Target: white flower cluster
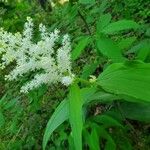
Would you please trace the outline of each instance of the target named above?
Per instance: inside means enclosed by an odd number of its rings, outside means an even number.
[[[31,90],[38,87],[42,84],[50,84],[60,82],[67,86],[73,82],[74,75],[71,72],[71,63],[70,56],[71,46],[69,37],[67,34],[63,36],[61,48],[60,46],[57,50],[55,47],[56,47],[56,43],[60,37],[59,32],[56,28],[53,33],[49,33],[47,32],[46,27],[42,24],[39,25],[39,30],[41,34],[41,40],[37,42],[36,43],[32,41],[33,27],[33,22],[32,20],[29,16],[24,26],[24,29],[22,34],[19,33],[13,34],[3,30],[1,27],[0,32],[0,55],[2,59],[0,66],[3,69],[8,65],[13,62],[17,63],[16,64],[16,66],[10,73],[10,74],[5,76],[6,79],[10,80],[14,80],[22,76],[26,73],[32,71],[43,70],[39,73],[35,75],[33,80],[30,81],[23,86],[22,85],[21,92],[22,92],[26,93]]]

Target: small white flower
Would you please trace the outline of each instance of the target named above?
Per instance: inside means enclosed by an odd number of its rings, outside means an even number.
[[[72,76],[66,76],[62,77],[61,83],[65,85],[65,86],[69,86],[71,83],[72,85],[72,83],[74,80],[74,75],[70,75]]]
[[[32,18],[28,17],[26,22],[24,26],[24,29],[22,34],[18,33],[13,34],[3,30],[4,29],[0,28],[0,53],[2,57],[1,61],[0,66],[2,69],[4,68],[11,63],[14,62],[16,63],[16,66],[9,74],[5,76],[5,79],[10,80],[14,80],[18,78],[31,71],[36,73],[37,70],[39,70],[43,73],[39,74],[37,73],[32,80],[23,85],[20,91],[26,93],[33,89],[38,87],[43,84],[50,84],[60,82],[65,85],[67,86],[71,84],[72,83],[74,79],[74,75],[72,75],[71,70],[71,53],[70,55],[71,48],[70,39],[68,35],[67,34],[63,36],[62,42],[62,46],[60,46],[56,51],[55,45],[57,41],[60,37],[59,34],[59,30],[55,29],[54,32],[49,33],[44,25],[42,24],[39,25],[39,30],[41,34],[41,40],[36,43],[32,41],[33,27],[33,22]],[[67,72],[70,76],[64,76]]]

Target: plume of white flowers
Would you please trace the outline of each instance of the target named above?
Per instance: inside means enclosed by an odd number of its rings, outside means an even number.
[[[34,79],[28,82],[24,85],[21,88],[21,92],[27,93],[28,92],[33,89],[38,87],[42,84],[50,84],[60,82],[65,85],[67,86],[71,84],[73,82],[74,76],[71,72],[71,65],[70,54],[71,48],[70,39],[68,35],[67,34],[63,36],[62,41],[62,45],[57,50],[56,47],[56,43],[60,37],[59,32],[56,28],[53,32],[49,33],[44,25],[42,24],[39,25],[39,29],[41,36],[41,40],[37,42],[33,42],[32,40],[33,30],[33,22],[32,20],[29,16],[24,26],[24,29],[22,34],[18,33],[13,34],[3,30],[1,27],[0,32],[0,53],[1,59],[0,68],[3,69],[8,65],[13,62],[17,63],[16,64],[15,68],[7,75],[4,77],[8,80],[15,80],[18,78],[31,71],[35,71],[35,72],[39,70],[42,72],[41,73],[37,73],[34,77]]]

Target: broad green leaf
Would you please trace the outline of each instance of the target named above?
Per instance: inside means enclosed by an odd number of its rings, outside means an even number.
[[[48,124],[47,124],[43,139],[43,149],[45,150],[47,143],[50,137],[54,130],[66,120],[68,119],[69,113],[69,104],[67,100],[63,100],[60,104],[56,109],[52,116],[48,122]]]
[[[76,150],[82,150],[82,132],[83,124],[83,120],[82,115],[83,117],[82,110],[83,101],[82,99],[80,89],[76,83],[72,84],[74,85],[71,85],[69,96],[69,121],[71,125],[72,135],[75,147]]]
[[[131,20],[119,20],[121,21],[114,22],[105,27],[101,32],[105,34],[114,34],[119,32],[120,31],[132,29],[137,29],[139,26],[137,23]]]
[[[79,57],[89,42],[89,37],[82,37],[79,42],[76,46],[74,50],[72,52],[72,59],[75,60]]]
[[[107,13],[109,14],[106,14],[102,15],[97,23],[97,33],[101,33],[102,29],[108,25],[110,23],[111,19],[111,14]]]
[[[126,59],[122,56],[121,49],[117,46],[118,45],[114,43],[111,39],[105,38],[99,38],[97,41],[97,45],[98,49],[102,54],[106,56],[114,62],[122,62]]]
[[[109,66],[103,73],[99,75],[97,82],[105,91],[116,94],[121,95],[125,95],[130,96],[137,99],[138,100],[149,102],[150,102],[150,91],[149,93],[150,85],[150,65],[149,63],[135,62],[127,62],[126,64],[120,63],[115,63]]]
[[[111,102],[115,100],[119,100],[121,98],[119,96],[109,93],[103,91],[99,91],[94,93],[93,92],[92,96],[90,96],[86,99],[84,100],[86,100],[85,103],[85,104],[92,103],[96,102],[105,103]]]

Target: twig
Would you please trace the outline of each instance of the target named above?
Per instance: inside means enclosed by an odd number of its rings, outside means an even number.
[[[87,30],[89,34],[89,35],[93,35],[92,34],[88,25],[85,19],[79,10],[78,9],[78,13],[80,17],[83,21]]]

